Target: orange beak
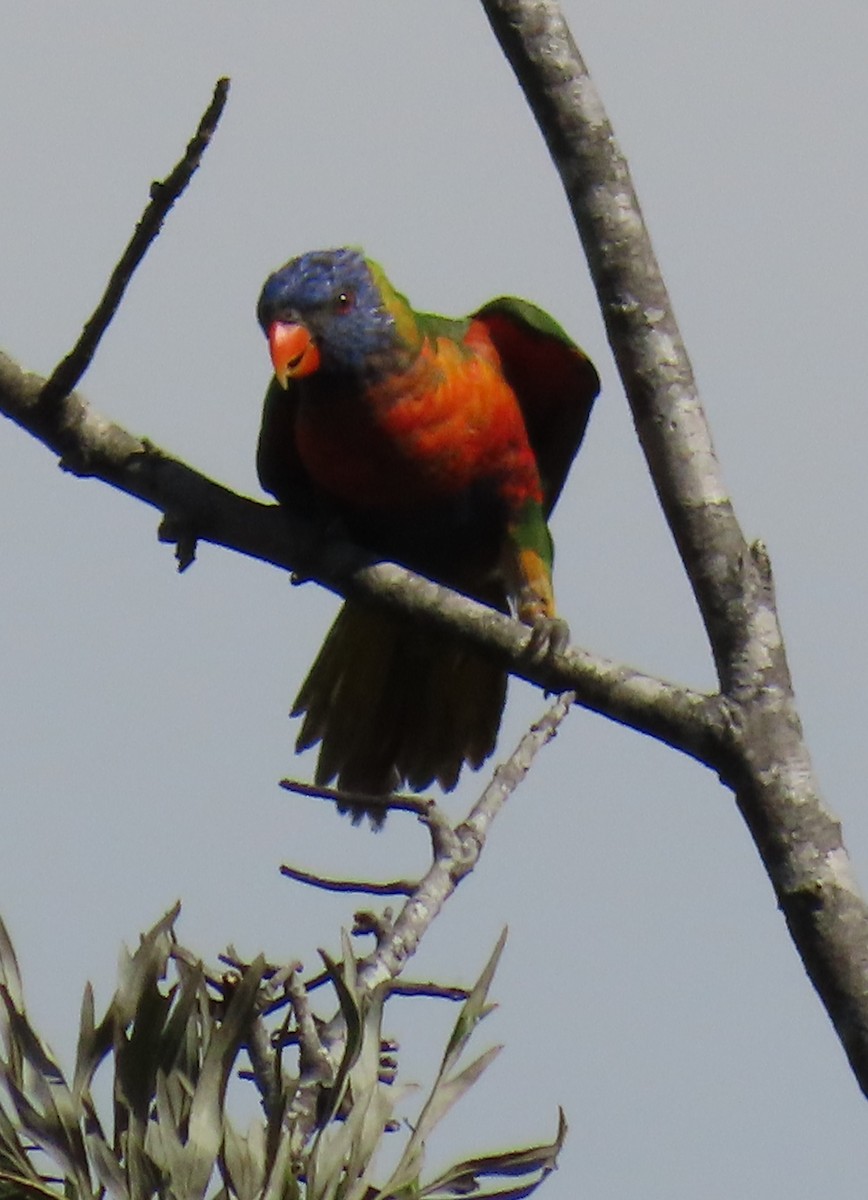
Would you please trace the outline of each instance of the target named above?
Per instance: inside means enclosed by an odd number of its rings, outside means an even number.
[[[309,332],[303,325],[278,321],[274,321],[266,332],[275,376],[281,387],[286,388],[291,378],[303,377],[316,371],[320,364],[319,352]]]

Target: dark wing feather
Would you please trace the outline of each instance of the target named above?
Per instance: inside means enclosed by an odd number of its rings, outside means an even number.
[[[301,516],[313,516],[318,509],[311,483],[299,456],[296,445],[295,426],[297,407],[297,392],[293,383],[285,391],[273,378],[265,396],[257,450],[257,472],[261,486],[291,511]]]
[[[530,442],[536,456],[546,500],[546,515],[551,511],[560,493],[570,466],[581,444],[600,382],[593,364],[551,317],[531,303],[514,297],[500,297],[486,304],[471,316],[471,326],[481,322],[500,357],[504,373],[520,402]]]

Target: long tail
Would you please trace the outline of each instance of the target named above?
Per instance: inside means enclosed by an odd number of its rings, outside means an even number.
[[[294,703],[291,716],[305,716],[295,747],[299,752],[321,742],[315,778],[319,785],[335,780],[340,790],[382,795],[406,786],[418,792],[436,780],[445,791],[455,787],[464,762],[477,769],[493,752],[505,701],[507,678],[502,670],[462,644],[347,601],[340,611]],[[349,810],[355,823],[367,812],[375,827],[382,823],[382,810],[354,806]]]

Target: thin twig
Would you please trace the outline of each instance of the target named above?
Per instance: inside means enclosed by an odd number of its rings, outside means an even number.
[[[398,985],[394,983],[424,935],[460,882],[474,868],[482,853],[489,828],[507,798],[524,777],[537,753],[554,735],[572,700],[571,693],[558,697],[548,711],[521,740],[507,762],[498,767],[491,782],[471,809],[466,819],[454,829],[438,825],[436,833],[432,829],[433,847],[432,864],[424,878],[409,891],[399,914],[384,938],[378,938],[375,950],[358,964],[356,982],[359,989],[369,993],[385,982],[394,993],[425,994],[424,985]],[[341,1013],[334,1016],[320,1032],[321,1041],[333,1062],[340,1061],[347,1034],[345,1021]],[[315,1098],[310,1088],[300,1087],[292,1104],[301,1124],[315,1113]],[[316,884],[320,877],[293,872],[294,876]],[[347,890],[343,882],[333,890]],[[311,980],[306,986],[309,991],[314,984]],[[436,996],[445,994],[437,987]]]
[[[347,791],[326,786],[310,784],[293,778],[286,778],[280,781],[280,786],[291,793],[335,803],[342,808],[380,808],[385,813],[393,811],[406,811],[426,819],[435,803],[433,799],[404,794],[380,795]]]
[[[469,990],[458,986],[450,986],[437,984],[433,982],[419,982],[403,981],[393,983],[389,989],[389,996],[415,997],[419,996],[444,999],[459,1002],[465,1000],[469,994]]]
[[[167,214],[189,184],[216,129],[226,102],[229,86],[229,78],[221,78],[216,83],[211,101],[181,159],[163,182],[152,182],[149,201],[122,256],[113,270],[102,298],[85,326],[74,348],[60,362],[43,387],[40,404],[45,407],[52,407],[72,392],[90,364],[101,339],[117,310],[132,276],[158,233]]]
[[[383,981],[396,978],[416,949],[420,940],[460,881],[474,868],[484,848],[489,828],[508,797],[524,777],[537,753],[553,736],[568,710],[572,696],[564,695],[557,698],[545,715],[523,736],[509,759],[495,770],[493,778],[464,820],[453,831],[454,842],[450,853],[437,857],[426,875],[407,899],[396,919],[389,940],[365,959],[359,970],[359,981],[368,989]]]
[[[410,896],[418,885],[417,881],[399,880],[387,883],[377,883],[366,881],[329,878],[295,868],[285,864],[280,867],[280,873],[288,878],[326,891],[348,893],[363,893],[371,895],[386,896],[399,895]]]
[[[465,820],[458,826],[456,833],[464,839],[471,838],[482,847],[492,822],[508,798],[525,778],[533,761],[540,749],[554,737],[575,699],[575,693],[565,692],[558,696],[547,711],[536,721],[522,738],[510,758],[497,768],[491,781]]]

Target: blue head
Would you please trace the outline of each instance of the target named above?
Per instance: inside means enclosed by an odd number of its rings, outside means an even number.
[[[407,345],[398,328],[403,312],[396,314],[394,300],[401,300],[389,286],[381,272],[354,248],[308,252],[288,262],[266,280],[258,303],[258,321],[268,337],[277,378],[284,386],[289,378],[310,374],[317,370],[346,376],[371,377],[392,369],[401,355],[406,355]]]

